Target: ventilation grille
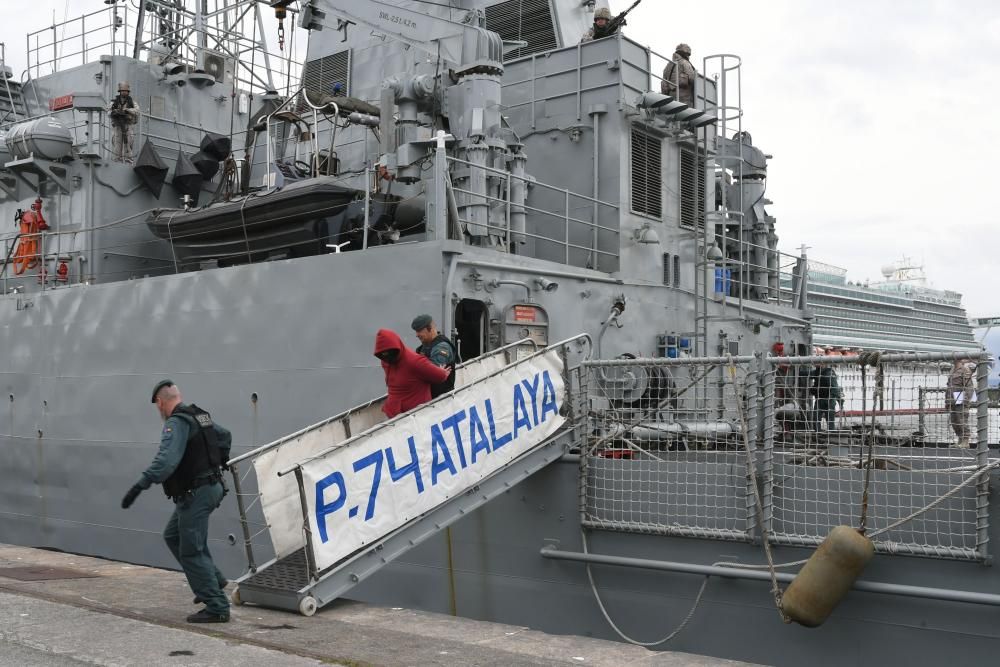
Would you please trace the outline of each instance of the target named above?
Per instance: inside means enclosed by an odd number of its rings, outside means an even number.
[[[504,41],[526,41],[528,46],[512,50],[504,56],[505,60],[511,60],[524,56],[558,47],[549,0],[508,0],[486,8],[486,16],[485,27],[499,34]]]
[[[662,218],[662,140],[633,126],[631,133],[631,212],[652,216],[658,218]]]
[[[697,227],[701,228],[704,224],[704,214],[706,207],[706,189],[705,160],[687,148],[680,148],[680,224],[685,227],[693,228]]]
[[[672,272],[671,255],[668,253],[663,253],[663,284],[666,286],[672,286]]]
[[[319,94],[334,94],[334,84],[338,83],[342,85],[341,95],[350,95],[350,50],[346,50],[325,57],[309,61],[305,64],[302,77],[303,84],[306,89]]]

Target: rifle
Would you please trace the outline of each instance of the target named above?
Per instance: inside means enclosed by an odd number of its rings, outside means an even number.
[[[635,2],[628,8],[613,18],[605,28],[607,35],[611,35],[617,32],[622,26],[626,24],[626,16],[640,4],[643,0],[635,0]]]

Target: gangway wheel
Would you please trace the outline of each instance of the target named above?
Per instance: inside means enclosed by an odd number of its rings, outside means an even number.
[[[240,594],[239,588],[237,586],[233,591],[231,595],[231,600],[234,605],[238,606],[242,606],[244,603]]]
[[[303,616],[310,617],[314,615],[318,607],[316,599],[311,596],[307,596],[299,601],[299,611]]]

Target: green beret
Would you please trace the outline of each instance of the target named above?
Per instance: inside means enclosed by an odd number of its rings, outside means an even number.
[[[423,314],[414,318],[411,324],[411,326],[414,331],[418,331],[432,324],[432,317],[427,314]]]
[[[162,380],[156,384],[153,390],[151,399],[151,403],[156,403],[156,397],[160,390],[166,387],[174,386],[175,383],[171,379]]]

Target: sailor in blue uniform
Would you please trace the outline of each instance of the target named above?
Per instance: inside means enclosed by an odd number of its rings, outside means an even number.
[[[227,582],[212,560],[207,543],[209,516],[220,504],[225,493],[220,468],[228,459],[231,446],[231,433],[213,422],[209,414],[195,405],[184,404],[179,390],[171,380],[163,380],[154,387],[152,399],[164,421],[159,450],[151,464],[123,498],[121,505],[124,509],[130,507],[140,493],[155,483],[161,483],[166,494],[176,505],[163,533],[164,540],[181,567],[195,596],[195,603],[205,603],[205,608],[187,617],[187,621],[193,623],[229,622],[230,604],[223,590]]]

